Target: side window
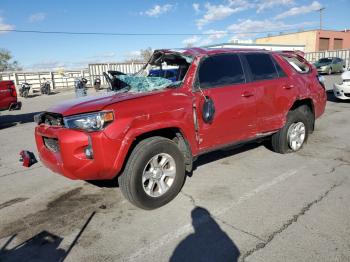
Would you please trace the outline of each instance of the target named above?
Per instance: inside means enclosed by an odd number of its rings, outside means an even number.
[[[278,77],[278,75],[276,71],[275,66],[272,61],[270,55],[266,54],[245,54],[246,58],[252,74],[253,81],[272,79],[274,79]]]
[[[283,56],[283,57],[294,69],[295,70],[300,73],[306,73],[310,72],[310,68],[308,64],[307,64],[300,58],[296,56]]]
[[[274,58],[272,58],[274,64],[278,74],[278,77],[286,77],[287,75],[282,68]]]
[[[217,55],[206,58],[201,64],[199,69],[198,76],[199,83],[201,88],[208,88],[218,86],[222,86],[241,83],[245,83],[245,79],[241,63],[238,55],[234,54],[224,54],[222,55]]]

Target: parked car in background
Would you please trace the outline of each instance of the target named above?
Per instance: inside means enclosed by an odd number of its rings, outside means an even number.
[[[315,63],[314,64],[317,69],[318,73],[322,74],[326,74],[339,73],[343,72],[345,68],[345,62],[343,59],[335,57],[329,57],[327,58],[322,58],[320,59]]]
[[[118,178],[119,186],[124,196],[132,203],[140,208],[149,209],[157,208],[171,201],[180,191],[185,180],[186,172],[191,172],[193,163],[198,156],[218,149],[251,141],[267,139],[274,151],[283,154],[300,150],[314,129],[315,120],[324,113],[327,97],[323,83],[319,80],[317,72],[303,57],[291,52],[272,52],[264,50],[190,48],[181,50],[156,50],[150,60],[137,75],[115,75],[125,86],[118,91],[108,93],[102,96],[71,100],[52,107],[35,117],[37,124],[35,131],[36,142],[41,161],[50,169],[71,179],[92,180],[102,180]],[[149,69],[165,64],[177,67],[178,72],[174,81],[161,77],[149,77]],[[213,173],[213,184],[216,179]]]
[[[350,100],[350,71],[345,71],[341,76],[342,82],[339,84],[334,84],[333,90],[335,97],[337,97],[339,99],[346,100]]]
[[[20,110],[22,105],[21,102],[17,102],[17,95],[16,88],[13,81],[0,81],[0,111],[7,110]]]

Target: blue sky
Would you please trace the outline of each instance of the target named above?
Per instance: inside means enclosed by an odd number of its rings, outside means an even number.
[[[319,15],[315,10],[325,6],[324,19],[324,28],[342,30],[350,27],[348,16],[350,12],[350,0],[336,0],[332,1],[318,0],[210,0],[206,1],[196,0],[191,1],[171,0],[132,0],[124,1],[102,0],[96,1],[70,0],[51,1],[43,0],[0,0],[0,29],[89,32],[126,33],[163,33],[190,34],[178,36],[116,36],[33,34],[10,32],[0,32],[0,48],[7,48],[25,69],[64,68],[79,68],[86,67],[89,62],[121,61],[138,55],[138,51],[147,47],[158,48],[166,48],[183,47],[187,45],[203,45],[226,42],[232,39],[253,39],[259,36],[266,36],[268,31],[273,31],[277,35],[279,31],[318,28],[319,24]],[[196,34],[208,34],[212,35],[201,36]]]

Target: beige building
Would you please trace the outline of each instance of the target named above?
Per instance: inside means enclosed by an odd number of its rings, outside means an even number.
[[[311,31],[306,31],[279,35],[260,38],[255,39],[256,44],[267,44],[300,45],[305,45],[305,52],[311,52],[327,50],[350,49],[350,30],[339,31],[323,30],[309,30]]]

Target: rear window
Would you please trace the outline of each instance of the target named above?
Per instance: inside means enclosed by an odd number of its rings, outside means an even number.
[[[264,80],[273,79],[278,78],[278,74],[276,70],[276,68],[269,54],[246,54],[245,56],[247,60],[248,65],[249,65],[253,80],[253,81]]]
[[[283,56],[283,57],[294,69],[296,71],[300,73],[307,73],[310,71],[310,67],[302,58],[295,56]]]

